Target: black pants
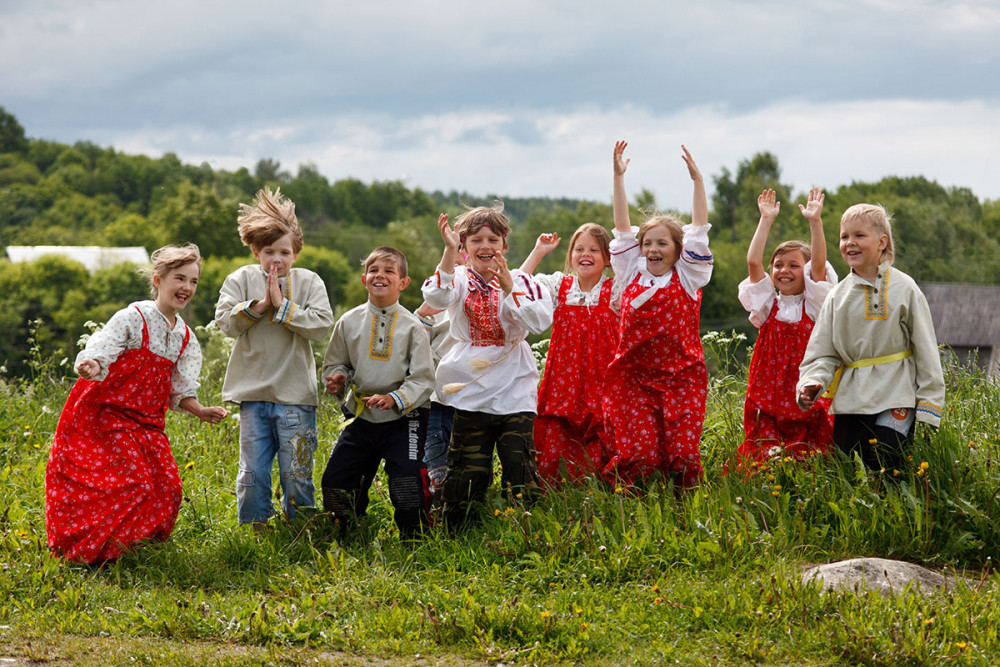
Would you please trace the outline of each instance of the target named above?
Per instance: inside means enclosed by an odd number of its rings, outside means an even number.
[[[915,423],[911,425],[907,434],[903,434],[889,427],[876,425],[877,414],[870,415],[860,414],[836,414],[834,418],[833,439],[839,449],[850,457],[857,451],[866,466],[870,469],[877,470],[884,469],[889,472],[902,469],[905,462],[905,453],[912,443]]]
[[[322,477],[324,508],[348,526],[359,515],[365,515],[369,501],[369,490],[380,463],[384,460],[395,522],[404,538],[419,534],[428,519],[429,496],[426,469],[423,462],[423,447],[426,436],[428,408],[420,408],[391,422],[373,423],[358,419],[343,429],[335,445]]]

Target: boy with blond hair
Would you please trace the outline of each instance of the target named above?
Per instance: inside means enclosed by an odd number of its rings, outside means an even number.
[[[418,536],[427,521],[429,493],[423,457],[430,398],[434,388],[434,368],[428,335],[419,319],[399,304],[399,294],[409,285],[406,256],[400,251],[386,245],[373,250],[365,261],[362,281],[369,295],[368,302],[347,312],[337,322],[327,349],[322,372],[327,392],[343,401],[344,414],[351,420],[339,435],[322,478],[324,509],[333,513],[343,526],[350,526],[358,515],[365,515],[368,504],[368,492],[380,463],[384,460],[395,523],[404,539]]]
[[[257,193],[252,205],[240,204],[239,231],[243,244],[249,246],[259,263],[245,266],[228,275],[221,289],[214,319],[222,332],[236,339],[223,385],[222,400],[240,403],[240,452],[237,485],[238,521],[242,524],[264,525],[274,513],[271,497],[271,469],[277,456],[284,514],[291,519],[297,507],[314,505],[312,458],[318,443],[316,417],[318,399],[315,362],[310,342],[324,339],[334,321],[325,283],[315,272],[293,266],[303,246],[303,235],[294,212],[295,204],[279,193],[265,188]]]

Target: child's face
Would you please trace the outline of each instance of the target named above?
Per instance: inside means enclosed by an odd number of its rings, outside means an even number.
[[[397,262],[383,258],[377,258],[368,265],[362,277],[362,281],[368,292],[372,303],[379,307],[385,307],[397,303],[400,293],[410,284],[410,277],[401,275]]]
[[[478,273],[482,274],[491,270],[494,266],[494,258],[505,253],[507,246],[504,237],[492,231],[489,227],[484,225],[475,233],[467,236],[464,241],[463,246],[467,256],[468,265]]]
[[[195,294],[200,276],[200,267],[195,261],[170,270],[164,276],[154,275],[153,282],[159,291],[155,302],[160,312],[167,316],[172,317],[185,308]]]
[[[652,275],[659,276],[664,275],[670,271],[679,257],[680,249],[673,239],[668,229],[664,225],[657,224],[649,228],[644,235],[640,250],[642,255],[646,259],[647,269]]]
[[[776,289],[783,295],[794,295],[803,293],[805,288],[804,273],[806,262],[804,254],[798,250],[790,250],[775,257],[771,269],[771,280]]]
[[[839,247],[843,259],[854,272],[863,277],[871,279],[877,274],[878,267],[881,262],[882,254],[888,243],[888,237],[884,235],[878,235],[872,227],[866,222],[857,218],[853,218],[842,222]]]
[[[603,248],[591,233],[582,233],[578,237],[570,251],[570,257],[571,267],[578,277],[585,280],[601,276],[604,268],[609,264],[609,258],[604,255]]]
[[[261,262],[262,269],[267,273],[276,272],[279,277],[286,276],[292,267],[297,258],[290,234],[285,234],[273,243],[253,252],[255,258]]]

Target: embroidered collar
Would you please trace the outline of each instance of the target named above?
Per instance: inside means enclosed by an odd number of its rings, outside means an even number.
[[[390,305],[383,308],[375,305],[369,300],[367,303],[368,311],[374,316],[390,316],[396,313],[400,306],[398,301]]]
[[[474,270],[470,268],[467,269],[470,288],[485,293],[489,292],[490,288],[497,289],[499,288],[499,284],[495,278],[491,281],[488,284],[483,277]]]

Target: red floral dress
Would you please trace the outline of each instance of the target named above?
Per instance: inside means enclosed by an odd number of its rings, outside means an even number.
[[[561,482],[560,459],[565,462],[567,478],[574,479],[601,471],[607,462],[603,446],[604,433],[601,386],[608,366],[613,358],[618,339],[618,315],[611,307],[613,280],[604,280],[598,303],[595,307],[566,305],[566,298],[576,278],[567,275],[561,282],[545,369],[538,391],[538,410],[534,425],[534,439],[540,476],[553,486]]]
[[[105,380],[98,382],[79,379],[72,390],[58,423],[46,473],[46,525],[50,550],[68,559],[91,564],[113,560],[137,540],[166,540],[172,532],[182,499],[181,479],[164,430],[174,362],[150,352],[147,324],[144,317],[142,348],[125,350],[111,365]],[[188,328],[181,349],[181,355],[191,336]]]
[[[779,447],[780,456],[790,455],[798,458],[817,453],[825,453],[833,439],[833,417],[828,414],[830,399],[819,398],[810,410],[802,411],[796,404],[796,387],[799,377],[799,367],[815,322],[806,315],[804,302],[800,321],[792,323],[780,321],[777,317],[779,303],[775,300],[769,315],[760,327],[750,364],[748,386],[744,412],[745,439],[738,449],[740,471],[753,472],[753,462],[762,462],[768,458],[771,447]]]
[[[699,446],[704,418],[707,392],[707,373],[699,331],[701,291],[693,299],[684,288],[675,269],[668,286],[661,287],[643,304],[634,309],[631,302],[648,290],[637,279],[627,288],[622,298],[620,343],[615,357],[607,372],[603,405],[610,460],[604,471],[613,480],[631,484],[659,471],[687,488],[697,484],[703,474]]]

